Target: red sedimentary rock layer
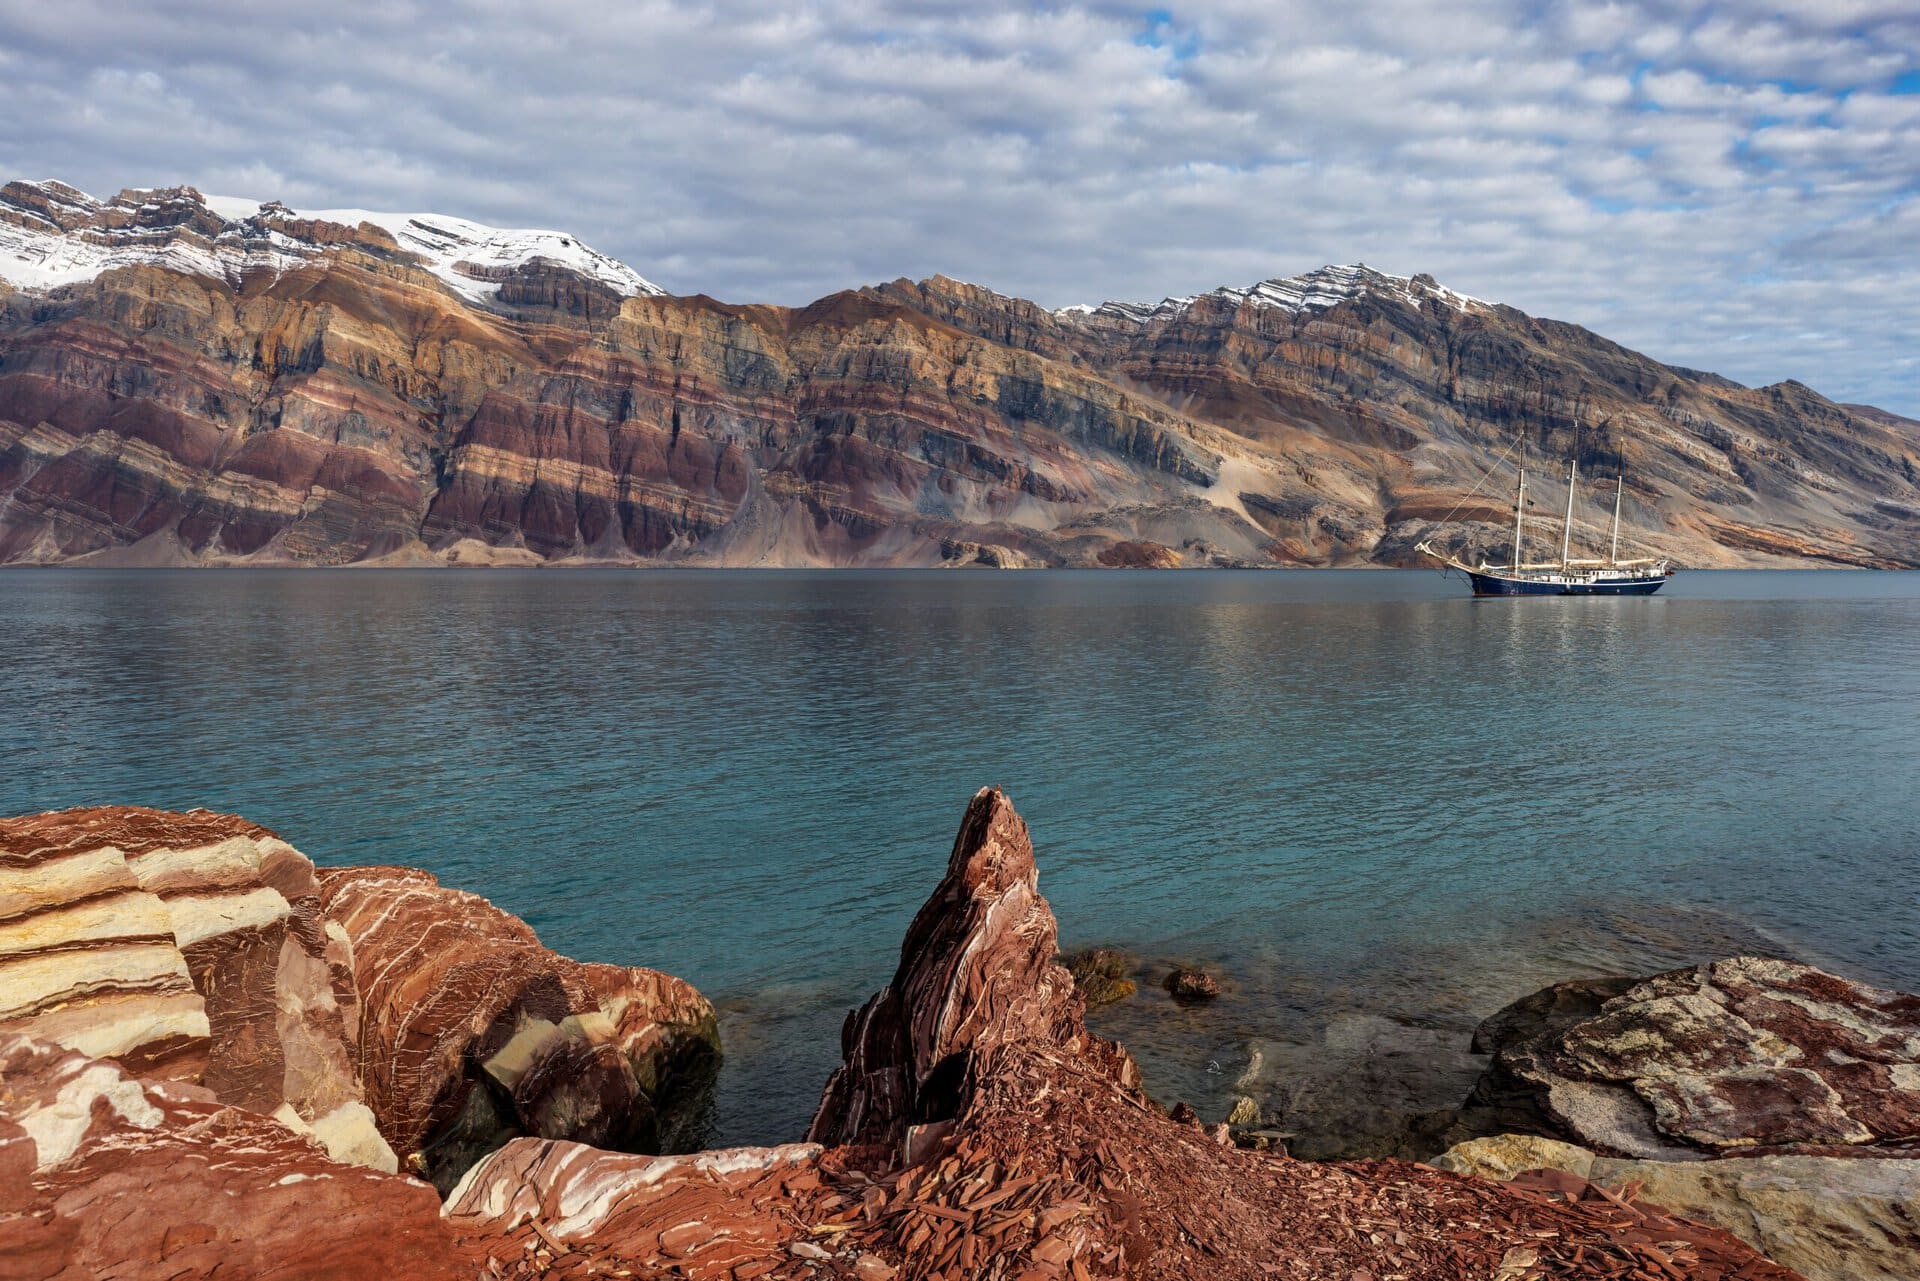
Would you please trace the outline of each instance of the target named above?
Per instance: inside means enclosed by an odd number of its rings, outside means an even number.
[[[679,1144],[699,1086],[717,1065],[718,1043],[713,1007],[689,983],[654,970],[578,963],[544,949],[528,925],[477,896],[443,887],[428,873],[403,867],[329,869],[320,874],[326,912],[347,936],[362,1009],[357,1063],[381,1131],[412,1167],[446,1189],[479,1156],[518,1135],[572,1139],[626,1150],[659,1151]]]
[[[121,1066],[17,1034],[0,1035],[0,1276],[12,1281],[138,1281],[215,1276],[333,1279],[391,1277],[452,1281],[477,1275],[485,1256],[462,1249],[442,1217],[433,1190],[423,1183],[331,1160],[314,1143],[257,1112],[221,1104],[204,1087],[133,1077]]]
[[[686,1274],[723,1278],[773,1262],[799,1268],[789,1244],[810,1238],[796,1213],[816,1198],[824,1183],[818,1164],[822,1149],[814,1144],[712,1151],[683,1156],[655,1157],[619,1154],[564,1141],[516,1139],[485,1160],[449,1197],[444,1210],[453,1229],[472,1241],[518,1232],[534,1246],[536,1268],[546,1268],[554,1257],[576,1256],[576,1262],[643,1261]]]
[[[910,1125],[948,1122],[955,1116],[977,1061],[1002,1045],[1025,1041],[1049,1045],[1100,1063],[1130,1085],[1138,1074],[1122,1050],[1087,1034],[1072,977],[1057,960],[1057,924],[1037,885],[1037,871],[1024,824],[1005,800],[987,804],[977,801],[968,809],[952,853],[947,875],[908,928],[895,980],[849,1017],[843,1037],[844,1064],[830,1077],[808,1137],[820,1143],[900,1145]]]

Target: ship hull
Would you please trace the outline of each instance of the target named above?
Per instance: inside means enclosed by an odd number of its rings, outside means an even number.
[[[1591,580],[1587,581],[1513,577],[1467,571],[1474,595],[1479,597],[1562,596],[1645,596],[1656,592],[1666,581],[1666,576]]]

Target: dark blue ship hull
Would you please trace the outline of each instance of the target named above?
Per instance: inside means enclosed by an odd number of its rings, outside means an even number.
[[[1484,574],[1467,571],[1474,595],[1490,597],[1530,596],[1601,595],[1608,596],[1649,595],[1657,591],[1666,581],[1666,576],[1582,582],[1564,582]]]

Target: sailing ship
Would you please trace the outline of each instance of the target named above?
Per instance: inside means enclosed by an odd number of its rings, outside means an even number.
[[[1651,595],[1676,572],[1664,558],[1619,558],[1621,502],[1624,478],[1617,478],[1610,547],[1606,558],[1575,558],[1572,554],[1573,513],[1578,472],[1577,458],[1569,463],[1567,512],[1559,561],[1527,562],[1524,557],[1523,528],[1527,486],[1525,466],[1520,467],[1515,506],[1512,560],[1508,565],[1491,564],[1483,557],[1478,565],[1470,565],[1451,554],[1438,552],[1428,540],[1416,545],[1416,550],[1441,562],[1447,571],[1457,570],[1467,576],[1476,597],[1598,595]]]

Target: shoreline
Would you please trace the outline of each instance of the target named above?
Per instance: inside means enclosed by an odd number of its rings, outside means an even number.
[[[1442,573],[1431,566],[1363,563],[1337,565],[1045,566],[990,566],[975,564],[871,565],[720,565],[667,561],[584,561],[562,560],[521,563],[461,563],[436,560],[391,564],[373,561],[326,564],[292,561],[161,564],[118,563],[87,558],[68,561],[0,563],[0,573],[69,570],[156,573],[216,571],[263,571],[416,573],[449,570],[510,574],[543,571],[622,572],[670,572],[678,574],[797,574],[876,575],[986,571],[1021,575],[1052,574],[1195,575],[1381,572],[1415,574]],[[1821,559],[1779,564],[1694,567],[1681,567],[1678,575],[1813,572],[1892,574],[1920,572],[1920,566],[1853,563]]]
[[[1246,956],[1190,936],[1177,948],[1158,941],[1083,934],[1061,959],[1099,951],[1122,957],[1131,994],[1108,1001],[1089,998],[1088,1029],[1126,1046],[1140,1067],[1142,1090],[1165,1107],[1182,1101],[1208,1122],[1226,1121],[1245,1098],[1266,1118],[1258,1127],[1294,1133],[1293,1154],[1321,1161],[1395,1156],[1425,1161],[1446,1148],[1433,1118],[1462,1106],[1488,1059],[1470,1049],[1477,1026],[1515,1000],[1558,983],[1671,970],[1738,953],[1787,958],[1892,987],[1920,986],[1920,973],[1905,978],[1829,954],[1754,921],[1714,910],[1648,903],[1609,924],[1588,913],[1516,925],[1512,930],[1440,941],[1423,954],[1397,947],[1371,967],[1315,969],[1302,962],[1271,969]],[[730,1051],[718,1081],[712,1140],[722,1145],[775,1142],[804,1122],[812,1107],[811,1092],[794,1085],[788,1103],[775,1105],[798,1062],[822,1073],[833,1063],[827,1047],[860,986],[824,982],[711,989]],[[1187,966],[1216,977],[1222,996],[1197,1006],[1171,1000],[1162,983],[1166,975]]]

